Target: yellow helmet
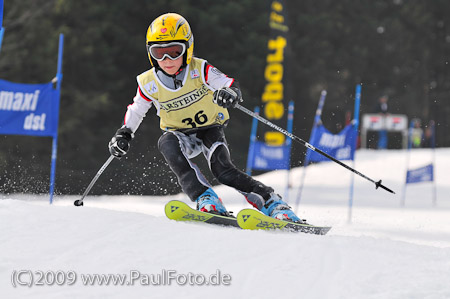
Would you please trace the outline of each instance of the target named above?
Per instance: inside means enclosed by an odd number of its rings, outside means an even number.
[[[194,40],[189,24],[184,17],[175,13],[168,13],[158,17],[152,22],[148,28],[146,38],[147,44],[147,48],[153,44],[175,42],[181,42],[185,44],[186,50],[183,56],[183,65],[185,66],[191,62],[193,54]],[[149,51],[148,52],[149,59],[153,67],[157,67],[158,65],[156,60],[152,58]]]

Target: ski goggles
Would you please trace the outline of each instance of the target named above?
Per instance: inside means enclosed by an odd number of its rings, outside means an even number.
[[[170,42],[172,43],[147,45],[147,49],[152,58],[156,60],[157,61],[163,61],[166,57],[172,60],[175,60],[182,56],[185,53],[186,47],[184,43],[176,42]]]

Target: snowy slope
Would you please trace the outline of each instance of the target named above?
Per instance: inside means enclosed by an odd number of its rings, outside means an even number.
[[[408,186],[405,207],[400,206],[405,175],[406,151],[357,151],[355,168],[375,180],[382,179],[386,186],[397,191],[395,195],[374,188],[373,184],[356,176],[351,223],[348,222],[348,184],[351,178],[349,171],[332,162],[308,167],[298,214],[312,223],[334,226],[327,236],[275,232],[248,231],[202,224],[179,223],[165,219],[162,206],[170,199],[187,200],[183,194],[168,197],[126,196],[87,196],[84,207],[74,207],[73,202],[79,196],[57,196],[53,206],[48,205],[46,195],[0,195],[0,283],[1,298],[283,298],[450,298],[450,173],[450,149],[437,149],[435,158],[436,172],[437,206],[432,205],[431,182]],[[82,280],[88,274],[105,274],[140,275],[133,285],[85,285]],[[47,273],[49,281],[53,273],[63,276],[76,273],[77,279],[72,285],[22,286],[16,283],[30,281],[30,274],[36,280],[42,274]],[[227,187],[219,186],[215,188],[228,208],[235,211],[248,206],[237,192]],[[278,171],[259,176],[260,180],[271,185],[281,194],[285,194],[286,172]],[[291,205],[295,205],[296,194],[303,170],[299,168],[291,171],[291,188],[287,198]],[[411,167],[422,166],[431,161],[430,150],[416,150],[411,153]],[[203,278],[208,279],[210,275],[214,277],[231,278],[228,285],[200,285]],[[169,273],[174,278],[169,285],[148,285],[147,277],[160,278]],[[197,279],[192,286],[184,281],[188,277]],[[14,279],[16,287],[11,286]]]

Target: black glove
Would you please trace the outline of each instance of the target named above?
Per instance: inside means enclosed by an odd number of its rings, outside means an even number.
[[[215,91],[213,95],[213,102],[217,104],[222,107],[227,108],[235,107],[237,103],[239,103],[243,101],[240,89],[235,87],[224,87]]]
[[[134,135],[132,131],[128,128],[124,127],[119,129],[112,138],[108,145],[110,153],[114,156],[118,158],[120,158],[126,154],[130,147],[130,141],[133,139]]]

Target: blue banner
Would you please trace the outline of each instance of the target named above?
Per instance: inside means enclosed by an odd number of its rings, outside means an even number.
[[[253,146],[252,150],[253,154],[250,161],[250,165],[249,165],[251,169],[266,170],[286,169],[290,169],[290,145],[278,146],[270,146],[260,141],[256,141],[250,146]]]
[[[53,88],[53,83],[39,84],[22,84],[9,82],[0,79],[0,134],[11,135],[53,136],[57,136],[58,124],[59,102],[59,91]]]
[[[316,126],[316,131],[309,143],[330,155],[335,158],[339,160],[353,160],[355,151],[356,143],[355,141],[357,136],[352,124],[348,124],[342,131],[337,134],[332,134],[322,125]],[[330,161],[326,157],[308,149],[307,157],[307,161],[311,162]]]
[[[433,164],[429,164],[429,165],[419,168],[407,171],[406,184],[410,183],[429,182],[433,181],[434,180],[433,169]]]

